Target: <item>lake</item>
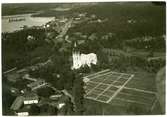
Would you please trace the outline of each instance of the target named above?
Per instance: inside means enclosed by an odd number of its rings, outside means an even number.
[[[6,16],[2,16],[2,32],[11,32],[22,29],[21,27],[23,27],[25,25],[29,27],[34,26],[39,26],[43,25],[48,22],[54,19],[54,17],[31,17],[32,14],[24,14],[22,15],[16,15]],[[20,20],[18,21],[13,21],[9,22],[9,20]]]

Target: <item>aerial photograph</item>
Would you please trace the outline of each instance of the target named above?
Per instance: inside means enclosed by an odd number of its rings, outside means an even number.
[[[2,84],[2,114],[5,116],[26,116],[77,115],[165,115],[165,103],[166,55],[166,2],[150,2],[152,1],[142,2],[137,2],[109,2],[59,3],[1,3],[1,28],[2,74],[1,78]]]

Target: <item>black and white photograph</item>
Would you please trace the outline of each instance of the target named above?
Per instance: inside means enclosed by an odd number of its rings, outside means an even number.
[[[1,3],[1,72],[2,108],[2,116],[56,116],[61,115],[65,116],[114,115],[164,115],[166,110],[165,105],[166,104],[165,97],[166,93],[165,89],[166,81],[166,1],[126,1],[118,2],[114,1],[108,2],[98,2],[64,2],[58,3],[54,2],[20,3]]]

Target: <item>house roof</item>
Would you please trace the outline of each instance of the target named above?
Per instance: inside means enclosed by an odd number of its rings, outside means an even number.
[[[20,75],[17,73],[11,73],[7,75],[7,79],[10,81],[16,82],[19,78],[20,80]]]
[[[24,101],[27,100],[38,100],[39,99],[37,94],[33,93],[28,93],[24,95]]]
[[[18,96],[13,103],[10,108],[10,109],[15,110],[21,109],[19,108],[22,106],[24,98],[23,96]]]
[[[45,80],[39,79],[38,80],[27,85],[28,87],[33,88],[34,88],[42,84],[46,83]]]

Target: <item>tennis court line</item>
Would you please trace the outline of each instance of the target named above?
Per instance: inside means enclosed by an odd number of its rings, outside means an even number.
[[[109,102],[113,100],[111,99],[114,99],[117,95],[125,86],[132,78],[133,77],[135,76],[133,75],[132,74],[130,78],[129,76],[129,79],[117,90],[107,102],[109,103]]]
[[[97,75],[101,73],[104,73],[100,75],[104,75],[105,72],[109,72],[109,71],[113,73],[115,73],[119,75],[119,74],[126,75],[130,75],[132,74],[123,73],[112,71],[110,69],[106,69],[92,74],[90,74],[89,75],[82,77],[85,78],[86,78]]]
[[[106,91],[118,80],[123,76],[121,75],[113,82],[104,90],[95,98],[97,99],[99,97]],[[118,90],[118,89],[117,88],[117,90]]]
[[[156,94],[156,92],[145,90],[134,88],[124,87],[124,89],[133,90],[139,92],[148,93],[152,94]],[[96,84],[100,82],[89,81],[89,82],[93,83],[97,83]],[[112,86],[118,88],[121,86],[112,85],[111,83]],[[101,84],[109,86],[110,84],[102,83]],[[121,93],[122,93],[122,92],[121,91]]]
[[[131,74],[123,73],[112,71],[114,73],[124,75],[133,75]]]
[[[103,82],[99,83],[86,94],[86,96],[89,94],[96,88],[102,84],[102,83]],[[106,79],[104,78],[102,81],[104,81]]]
[[[104,90],[104,88],[98,88],[100,87],[96,88],[98,90]],[[120,87],[116,87],[114,86],[112,87],[118,88]],[[112,91],[114,91],[113,89]],[[106,86],[106,88],[107,88],[107,87]],[[108,89],[108,91],[109,91],[109,90]],[[111,91],[110,90],[110,92],[111,92]]]
[[[150,104],[139,101],[132,100],[120,98],[114,98],[114,99],[123,101],[131,103],[142,104],[140,105],[150,106],[148,105]],[[88,99],[89,99],[100,102],[105,103],[109,104],[108,103],[110,102],[99,100],[93,97],[84,97]],[[154,103],[154,105],[151,107],[154,108],[155,106],[155,102],[156,104],[157,99]],[[106,97],[109,98],[109,96],[103,95],[101,95]]]
[[[110,69],[105,69],[107,70],[103,70],[99,72],[95,73],[85,76],[83,77],[87,78],[98,74],[103,73],[110,71]]]
[[[127,89],[136,91],[145,93],[156,94],[156,92],[146,90],[138,89],[134,88],[124,87],[124,89]]]
[[[89,81],[88,84],[89,82],[92,83],[99,84],[100,83],[104,85],[108,85],[107,86],[110,84],[107,84],[100,82]]]
[[[101,76],[107,76],[112,74],[112,71],[108,72],[104,74],[100,74],[95,76],[91,78],[85,77],[83,78],[87,78],[91,80],[97,78],[99,78]]]
[[[144,99],[151,100],[149,101],[153,100],[153,98],[149,98],[146,96],[139,96],[127,93],[121,92],[119,94],[130,96],[135,97],[139,97]],[[114,93],[114,91],[108,90],[108,92]],[[108,95],[104,94],[106,95],[102,94],[105,96],[110,96]]]
[[[110,86],[111,85],[118,88],[119,86],[114,85],[111,83],[112,84],[108,84],[101,82],[89,81],[88,84],[89,82],[92,83],[99,84],[100,83],[104,85]]]
[[[110,69],[107,69],[96,73],[98,73],[91,74],[87,76],[84,76],[83,78],[87,78],[91,80],[91,79],[94,79],[94,78],[100,77],[100,76],[103,76],[103,75],[108,75],[110,72],[112,75],[114,73],[118,74],[118,75],[131,75],[131,74],[126,74],[126,73],[119,73],[119,72],[110,71]],[[88,78],[89,77],[93,76],[93,78]],[[103,74],[100,74],[100,73],[103,73]],[[127,78],[124,78],[124,79],[127,79]],[[97,75],[96,77],[95,75]],[[105,73],[105,72],[107,72]],[[98,74],[99,74],[99,75]]]
[[[89,97],[85,97],[88,99],[89,99],[100,102],[105,103],[106,103],[106,101],[98,100],[94,99],[96,98]]]

